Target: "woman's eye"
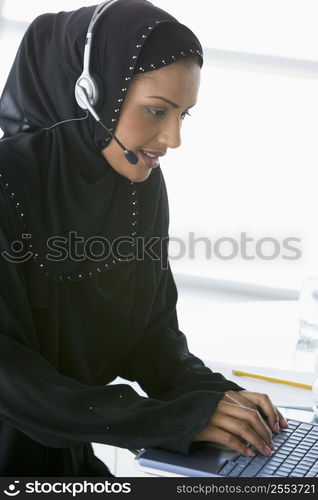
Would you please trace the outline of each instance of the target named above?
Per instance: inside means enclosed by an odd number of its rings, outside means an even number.
[[[153,115],[157,117],[160,117],[164,115],[166,113],[162,110],[160,110],[152,108],[147,108],[148,112],[149,112]]]
[[[188,111],[184,112],[181,116],[182,121],[186,116],[190,116],[192,115],[188,112],[190,111]]]
[[[167,113],[163,110],[159,110],[154,108],[147,108],[147,111],[151,113],[154,116],[159,118],[165,115]],[[183,120],[187,115],[190,116],[191,116],[189,112],[190,111],[187,111],[181,114],[181,120]]]

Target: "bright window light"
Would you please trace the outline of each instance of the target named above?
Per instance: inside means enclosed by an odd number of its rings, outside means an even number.
[[[271,55],[312,60],[318,60],[317,28],[318,8],[318,0],[197,0],[193,2],[187,2],[183,0],[154,0],[155,4],[166,10],[193,29],[200,39],[203,46],[241,52]]]
[[[58,0],[50,1],[46,0],[42,1],[36,0],[30,0],[22,3],[21,0],[5,0],[3,8],[3,18],[30,23],[34,18],[41,14],[49,12],[69,11],[77,9],[81,7],[92,5],[95,5],[99,2],[95,0],[86,0],[82,2],[78,0]]]
[[[199,37],[204,46],[233,51],[273,55],[291,58],[313,60],[318,60],[317,28],[318,8],[318,0],[196,0],[195,3],[182,0],[153,0],[154,4],[174,15],[177,19],[191,27]],[[43,0],[30,0],[26,3],[19,0],[4,0],[3,14],[5,18],[21,21],[30,22],[38,15],[45,12],[57,12],[63,10],[73,10],[84,6],[97,4],[96,0]]]
[[[195,244],[195,259],[189,258],[188,245],[186,255],[173,261],[174,271],[273,286],[297,288],[305,275],[318,273],[318,235],[316,229],[316,173],[318,161],[318,151],[316,146],[318,106],[316,80],[308,78],[295,78],[274,74],[226,69],[211,65],[204,68],[201,90],[197,107],[191,111],[193,116],[186,119],[183,128],[183,146],[178,150],[169,152],[162,165],[169,192],[171,216],[171,235],[188,243],[191,231],[197,238],[205,237],[214,242],[220,238],[232,238],[240,245],[241,232],[255,240],[248,244],[248,253],[255,255],[255,243],[263,237],[276,238],[281,247],[280,257],[287,254],[283,249],[283,239],[290,237],[300,238],[302,242],[295,245],[301,249],[302,258],[293,260],[278,258],[266,260],[257,257],[252,260],[245,260],[239,252],[234,259],[223,260],[213,255],[207,260],[204,243]],[[223,246],[222,255],[232,255],[232,245]],[[178,243],[172,247],[177,257],[183,252]],[[272,248],[268,248],[268,256],[274,253]]]

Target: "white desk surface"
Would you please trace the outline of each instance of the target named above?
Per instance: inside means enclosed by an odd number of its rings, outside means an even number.
[[[265,366],[270,362],[271,366],[282,368],[291,368],[292,353],[298,336],[297,325],[297,301],[264,301],[242,302],[218,302],[190,296],[179,296],[178,311],[179,327],[187,335],[190,351],[206,359],[217,360],[221,362],[229,362]]]

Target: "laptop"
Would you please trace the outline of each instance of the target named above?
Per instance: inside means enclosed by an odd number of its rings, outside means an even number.
[[[318,477],[318,423],[314,421],[312,412],[285,411],[285,416],[289,424],[289,429],[283,429],[277,434],[273,434],[273,441],[276,449],[270,457],[264,456],[256,451],[255,447],[251,447],[256,454],[255,457],[247,457],[225,447],[205,442],[198,442],[192,443],[189,455],[185,455],[157,448],[151,448],[141,451],[136,457],[139,467],[145,472],[159,476],[206,477]],[[292,413],[294,418],[289,418],[287,413]]]

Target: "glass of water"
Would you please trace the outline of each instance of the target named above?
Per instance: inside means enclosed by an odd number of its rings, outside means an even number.
[[[312,408],[315,415],[316,420],[317,422],[318,412],[318,355],[317,355],[315,364],[313,381],[312,384]]]
[[[297,360],[297,365],[296,369],[302,371],[311,371],[314,375],[316,359],[318,352],[318,277],[309,277],[304,280],[299,296],[298,307],[298,339],[295,351],[295,355],[294,359]]]

